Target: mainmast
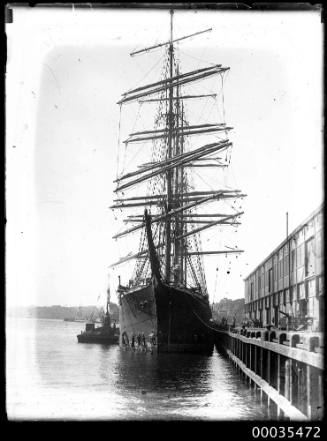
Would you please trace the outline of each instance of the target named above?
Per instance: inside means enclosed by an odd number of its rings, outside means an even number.
[[[173,34],[173,11],[171,8],[170,13],[170,33],[169,56],[169,66],[170,80],[168,92],[169,94],[168,127],[168,150],[167,155],[168,159],[172,159],[173,130],[174,126],[173,109],[173,87],[172,83],[173,75],[173,61],[174,57]],[[165,271],[166,281],[170,282],[171,264],[171,221],[170,217],[167,217],[166,224],[166,262]],[[172,208],[172,170],[168,168],[167,175],[167,214]]]

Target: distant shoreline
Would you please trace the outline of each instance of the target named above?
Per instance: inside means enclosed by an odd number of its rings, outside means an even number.
[[[49,319],[66,321],[70,321],[76,323],[84,323],[73,320],[79,319],[85,322],[91,320],[100,320],[104,313],[104,308],[95,305],[83,306],[71,306],[53,305],[51,306],[32,306],[10,307],[7,308],[7,317],[35,318],[42,319]],[[233,299],[223,298],[219,302],[215,302],[212,306],[212,314],[214,319],[218,321],[225,317],[231,324],[235,320],[236,325],[240,325],[244,319],[244,298],[232,300]],[[119,310],[118,305],[114,303],[110,303],[110,314],[113,321],[119,322]]]
[[[7,312],[7,317],[37,318],[44,319],[51,319],[71,321],[77,320],[81,320],[85,321],[90,320],[99,320],[104,314],[104,308],[93,305],[87,306],[69,306],[53,305],[51,306],[36,306],[8,307]],[[110,302],[110,312],[112,319],[118,321],[119,315],[118,305]]]
[[[8,319],[15,319],[32,320],[40,320],[55,321],[64,322],[64,320],[53,318],[49,318],[31,317],[25,317],[19,316],[11,315],[6,318]],[[68,322],[71,323],[82,323],[80,322]]]

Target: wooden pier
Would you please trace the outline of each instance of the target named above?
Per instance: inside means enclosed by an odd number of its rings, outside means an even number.
[[[216,331],[216,343],[219,349],[225,352],[240,373],[249,383],[250,387],[260,394],[260,399],[268,404],[268,413],[270,418],[275,419],[306,420],[320,420],[323,416],[323,334],[319,332],[295,331],[288,332],[275,329],[268,330],[263,328],[237,328],[233,329]]]

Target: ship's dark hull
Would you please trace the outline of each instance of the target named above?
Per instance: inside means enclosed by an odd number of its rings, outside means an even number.
[[[155,278],[151,284],[125,293],[120,297],[120,345],[124,347],[130,347],[155,350],[159,352],[181,352],[210,353],[213,349],[213,341],[212,332],[210,328],[211,310],[207,299],[189,290],[169,286],[163,283],[156,284]]]

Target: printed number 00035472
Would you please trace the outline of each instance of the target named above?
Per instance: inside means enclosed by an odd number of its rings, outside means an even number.
[[[252,429],[252,434],[253,438],[280,438],[278,439],[285,438],[289,439],[294,438],[306,438],[304,439],[313,438],[320,438],[320,427],[316,426],[293,427],[291,426],[287,427],[281,426],[272,426],[268,427],[264,426],[260,427],[254,426]]]

